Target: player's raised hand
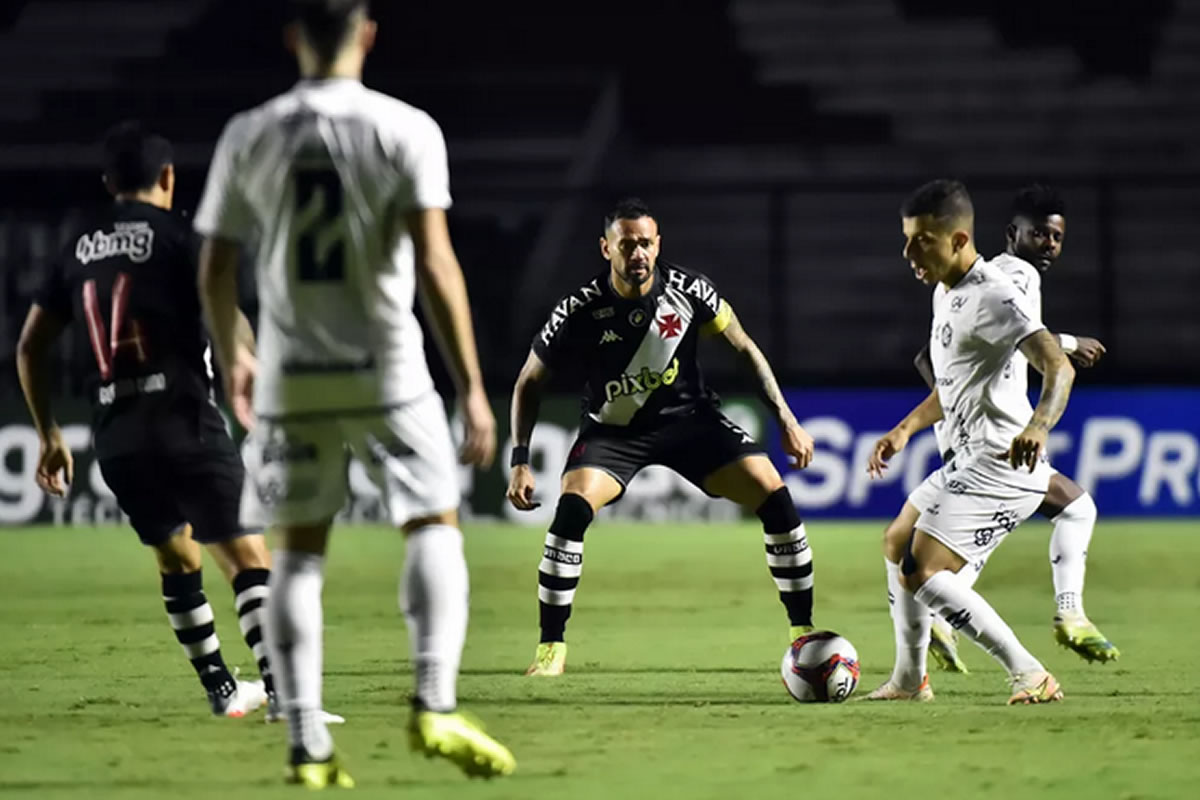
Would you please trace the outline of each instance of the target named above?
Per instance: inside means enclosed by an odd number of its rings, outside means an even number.
[[[462,407],[465,430],[464,440],[459,455],[460,463],[474,465],[484,469],[489,468],[493,462],[496,449],[496,423],[486,394],[482,388],[469,390],[463,399]]]
[[[868,461],[867,470],[869,475],[873,478],[881,478],[888,467],[887,462],[897,453],[904,449],[909,439],[909,434],[898,426],[878,440]]]
[[[253,411],[253,401],[254,383],[257,370],[257,360],[255,355],[245,347],[239,347],[235,364],[231,368],[226,384],[226,394],[232,411],[239,424],[247,431],[252,430],[256,422]]]
[[[811,463],[814,452],[814,441],[811,435],[797,423],[793,421],[783,427],[782,436],[782,446],[790,461],[796,469],[804,469]]]
[[[1047,437],[1047,431],[1039,427],[1029,426],[1024,429],[1013,441],[1009,451],[1003,455],[1007,457],[1012,467],[1016,470],[1025,464],[1028,468],[1029,472],[1033,472],[1045,448]]]
[[[1098,339],[1080,336],[1075,338],[1077,342],[1075,351],[1069,354],[1070,358],[1082,367],[1094,367],[1106,352],[1104,345]]]
[[[41,489],[49,494],[64,498],[73,480],[73,457],[70,450],[66,445],[58,428],[54,428],[46,440],[42,442],[35,478],[36,482]]]
[[[524,511],[533,510],[541,505],[533,500],[536,482],[529,464],[519,464],[513,468],[506,496],[509,501],[516,509]]]

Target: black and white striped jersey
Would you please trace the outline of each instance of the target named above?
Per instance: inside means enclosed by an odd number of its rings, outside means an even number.
[[[716,401],[715,395],[706,387],[697,359],[697,344],[700,334],[711,335],[725,330],[732,317],[732,309],[705,275],[659,260],[650,293],[633,301],[619,296],[612,287],[608,268],[559,300],[533,342],[533,351],[551,370],[586,376],[583,415],[593,423],[627,427],[649,427]]]

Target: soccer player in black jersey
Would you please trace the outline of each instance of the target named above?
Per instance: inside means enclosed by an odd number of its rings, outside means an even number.
[[[187,224],[170,213],[175,183],[170,143],[130,122],[112,128],[104,141],[104,182],[115,201],[82,223],[45,280],[26,318],[16,356],[22,388],[42,445],[35,479],[49,495],[66,496],[73,476],[73,458],[54,419],[49,388],[50,349],[57,335],[72,325],[84,351],[91,353],[86,369],[87,394],[93,410],[92,431],[101,473],[143,543],[154,549],[162,577],[162,594],[174,633],[205,688],[214,714],[238,718],[266,704],[274,690],[262,636],[262,611],[268,594],[269,556],[261,533],[241,529],[237,520],[244,468],[212,397],[210,359],[196,288],[198,243]],[[202,588],[200,542],[205,544],[233,586],[242,631],[256,658],[263,681],[238,681],[225,666],[215,629],[213,613]],[[253,358],[253,335],[247,322],[243,325],[243,357]]]
[[[552,370],[583,370],[587,382],[581,431],[564,468],[560,497],[539,568],[540,644],[528,675],[551,676],[563,673],[566,654],[564,632],[582,569],[584,533],[600,508],[619,499],[632,477],[645,466],[659,464],[669,467],[712,496],[725,497],[756,513],[763,523],[767,562],[789,617],[792,639],[812,630],[813,566],[804,526],[780,476],[754,439],[719,411],[716,396],[705,384],[696,358],[700,336],[719,336],[755,371],[765,401],[781,428],[783,449],[800,469],[810,464],[814,443],[789,410],[768,362],[741,325],[732,308],[706,276],[658,260],[661,241],[655,217],[641,201],[628,198],[607,215],[599,249],[610,266],[561,299],[538,335],[514,388],[512,405],[513,469],[507,495],[516,509],[533,509],[534,478],[529,467],[529,445],[543,387]]]

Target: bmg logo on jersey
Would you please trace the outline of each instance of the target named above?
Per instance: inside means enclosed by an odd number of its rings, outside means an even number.
[[[679,363],[677,357],[666,370],[662,372],[651,371],[649,367],[643,367],[640,373],[622,375],[619,379],[606,382],[605,387],[606,402],[610,402],[619,397],[651,392],[662,386],[671,386],[678,377],[679,369]]]
[[[144,263],[152,256],[154,231],[147,222],[115,222],[113,231],[107,233],[99,230],[81,236],[77,242],[75,256],[81,264],[86,265],[92,262],[124,255],[135,263]]]

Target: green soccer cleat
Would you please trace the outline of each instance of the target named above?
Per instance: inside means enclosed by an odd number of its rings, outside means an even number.
[[[565,670],[565,662],[567,651],[567,645],[563,642],[543,642],[538,645],[534,662],[525,672],[525,676],[535,676],[550,677],[561,676]]]
[[[958,653],[957,645],[959,640],[958,633],[941,619],[935,619],[931,628],[928,652],[934,662],[942,671],[969,674],[968,668]]]
[[[285,774],[285,781],[290,784],[301,785],[311,790],[322,790],[328,788],[336,788],[351,789],[355,787],[355,783],[352,777],[341,767],[336,756],[332,756],[329,760],[320,762],[308,761],[303,761],[289,765]]]
[[[409,726],[410,748],[416,752],[423,752],[427,757],[440,756],[454,763],[468,776],[488,778],[509,775],[516,770],[516,760],[507,748],[487,734],[480,723],[461,713],[442,713],[414,710]]]
[[[813,633],[815,629],[813,625],[802,625],[798,626],[794,625],[789,628],[789,641],[793,642],[800,637]]]
[[[1120,651],[1095,625],[1081,614],[1074,616],[1055,615],[1053,628],[1056,641],[1065,648],[1072,650],[1089,662],[1098,661],[1104,663],[1117,660],[1120,656]]]

